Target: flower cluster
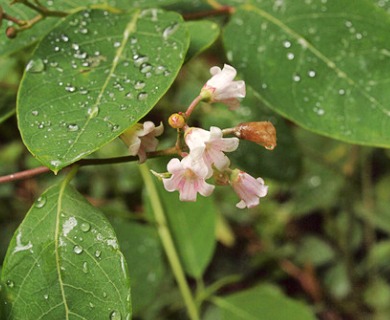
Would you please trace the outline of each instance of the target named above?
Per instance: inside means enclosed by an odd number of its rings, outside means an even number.
[[[230,161],[226,153],[235,151],[238,147],[240,139],[252,141],[272,150],[276,145],[276,130],[270,122],[252,122],[242,123],[233,128],[221,130],[220,128],[213,126],[208,130],[196,127],[187,126],[188,119],[196,105],[201,101],[210,102],[222,102],[231,107],[238,107],[240,98],[244,98],[246,93],[244,81],[234,81],[237,72],[233,67],[225,64],[222,70],[218,67],[213,67],[209,70],[212,76],[202,88],[199,95],[189,107],[185,113],[174,113],[169,119],[169,125],[178,130],[178,138],[174,152],[180,155],[182,159],[176,158],[171,159],[167,166],[167,173],[160,174],[154,173],[161,178],[166,190],[170,192],[178,191],[181,201],[196,201],[198,193],[204,196],[208,196],[214,191],[215,186],[206,181],[213,178],[215,184],[231,186],[241,200],[235,205],[239,208],[251,208],[258,205],[261,197],[267,196],[268,189],[262,178],[254,178],[244,171],[230,168]],[[140,162],[144,162],[148,154],[155,151],[158,143],[156,136],[160,136],[163,130],[162,124],[156,128],[152,122],[148,121],[143,124],[138,124],[131,128],[120,137],[128,145],[130,154],[139,156]],[[223,137],[229,134],[236,137]]]

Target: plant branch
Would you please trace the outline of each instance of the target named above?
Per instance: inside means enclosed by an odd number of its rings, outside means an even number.
[[[72,167],[76,165],[81,167],[85,166],[96,165],[115,164],[135,161],[139,160],[137,156],[122,156],[124,157],[119,157],[99,159],[82,159],[68,167]],[[0,176],[0,184],[3,183],[19,180],[31,178],[38,175],[45,173],[50,172],[49,168],[45,166],[41,166],[36,168],[26,170],[10,174],[4,176]],[[147,158],[154,158],[162,156],[167,156],[172,155],[177,153],[175,147],[170,148],[147,153]]]
[[[189,316],[191,320],[200,320],[197,307],[190,289],[185,277],[185,275],[176,249],[166,220],[164,211],[156,188],[153,181],[149,170],[145,163],[140,166],[141,174],[144,180],[156,221],[159,235],[166,254],[176,280],[188,311]]]

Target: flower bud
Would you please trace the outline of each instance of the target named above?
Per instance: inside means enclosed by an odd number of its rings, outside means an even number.
[[[168,122],[171,127],[175,129],[179,129],[183,128],[186,124],[186,121],[184,117],[181,113],[174,113],[169,117]]]
[[[17,29],[13,27],[8,27],[6,30],[6,36],[10,39],[12,39],[16,37],[17,35]]]
[[[267,121],[263,121],[259,122],[245,122],[238,125],[234,128],[234,133],[238,138],[254,142],[263,146],[269,150],[273,150],[276,146],[276,130],[272,123]]]

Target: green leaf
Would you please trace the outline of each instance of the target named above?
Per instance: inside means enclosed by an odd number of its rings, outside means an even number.
[[[157,182],[156,186],[159,192],[168,222],[169,228],[184,268],[185,272],[189,275],[195,278],[200,278],[208,265],[213,255],[216,243],[216,210],[212,197],[203,197],[199,195],[196,202],[183,202],[179,200],[179,194],[176,192],[169,192],[164,189],[161,182]]]
[[[218,305],[221,310],[220,315],[220,320],[259,320],[257,319],[266,320],[304,320],[315,319],[314,315],[308,307],[302,303],[289,298],[283,295],[276,287],[269,285],[263,285],[222,298],[215,298],[214,302]]]
[[[242,6],[233,16],[224,32],[224,42],[229,60],[243,75],[248,84],[258,92],[266,105],[305,128],[330,137],[354,143],[377,146],[390,146],[390,138],[388,132],[390,125],[389,91],[386,80],[390,69],[390,46],[387,38],[390,25],[390,17],[386,12],[368,1],[351,2],[347,0],[320,2],[313,1],[275,2],[259,0],[255,3]]]
[[[97,10],[79,12],[68,17],[42,40],[28,65],[19,91],[17,110],[19,128],[25,145],[43,164],[56,171],[86,156],[117,137],[151,110],[156,103],[168,89],[175,78],[183,62],[188,45],[187,31],[178,14],[155,9],[149,10],[137,10],[124,14],[114,14]]]
[[[113,224],[123,253],[126,259],[127,263],[132,268],[129,270],[131,281],[133,315],[138,315],[144,310],[148,308],[155,299],[162,281],[166,276],[166,270],[161,245],[156,231],[154,227],[133,222],[129,222],[123,219],[113,219]]]
[[[76,191],[64,182],[49,189],[39,197],[16,232],[9,246],[2,272],[3,295],[7,303],[7,319],[95,319],[108,318],[115,319],[129,319],[131,310],[129,279],[125,259],[119,250],[116,236],[111,226],[99,210],[93,207]]]
[[[189,32],[190,38],[190,46],[189,46],[186,59],[187,61],[194,57],[198,55],[211,46],[217,39],[220,33],[219,27],[216,23],[205,20],[201,21],[190,21],[185,23]]]

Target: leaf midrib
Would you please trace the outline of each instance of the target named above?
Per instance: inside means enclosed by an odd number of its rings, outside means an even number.
[[[134,14],[131,20],[127,25],[123,33],[123,39],[120,46],[117,49],[115,56],[114,55],[112,66],[109,72],[96,100],[92,107],[93,108],[98,107],[108,85],[110,80],[116,69],[120,60],[123,51],[128,41],[130,36],[136,29],[136,24],[141,11],[137,10]],[[83,134],[86,128],[93,117],[89,116],[86,121],[84,125],[80,129],[78,134],[73,141],[73,143],[69,145],[68,149],[63,153],[62,157],[65,158],[73,147],[76,145]]]

